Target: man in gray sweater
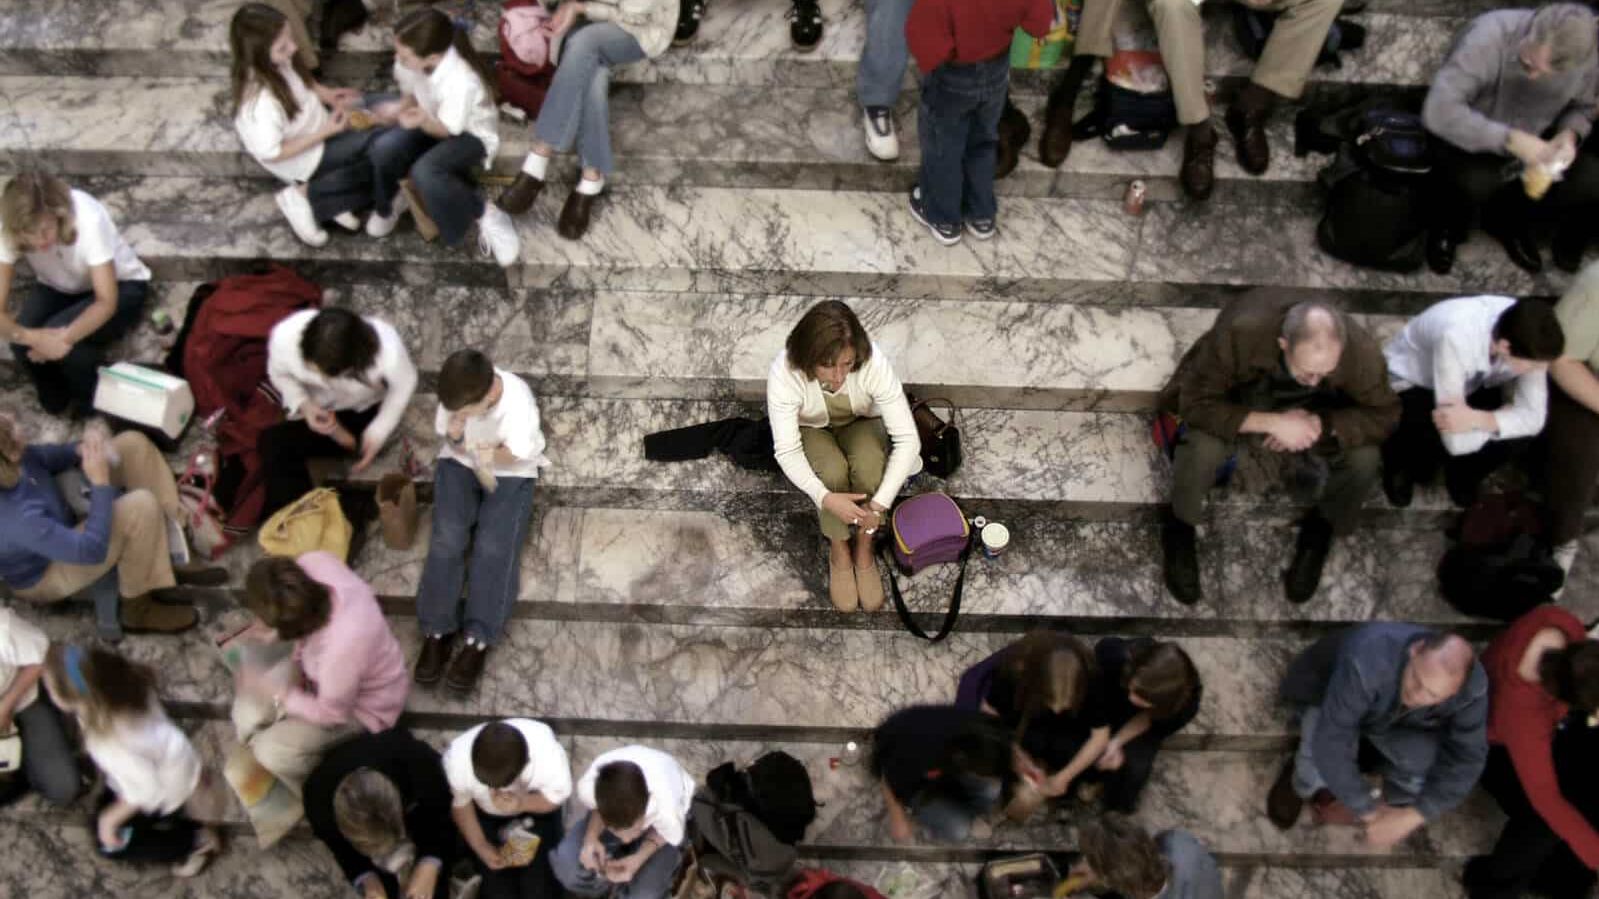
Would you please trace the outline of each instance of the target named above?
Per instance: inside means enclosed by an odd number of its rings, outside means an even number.
[[[1538,8],[1497,10],[1477,17],[1463,30],[1431,86],[1423,110],[1424,125],[1435,137],[1436,162],[1431,203],[1434,223],[1427,247],[1428,266],[1442,275],[1452,268],[1457,245],[1465,240],[1474,214],[1481,208],[1484,229],[1501,242],[1514,263],[1533,274],[1542,269],[1542,256],[1527,232],[1537,186],[1515,179],[1518,169],[1548,169],[1570,160],[1568,168],[1536,205],[1558,217],[1553,259],[1563,270],[1576,271],[1590,237],[1592,216],[1599,199],[1599,160],[1576,150],[1592,129],[1599,82],[1599,21],[1587,8],[1573,3],[1556,3]]]

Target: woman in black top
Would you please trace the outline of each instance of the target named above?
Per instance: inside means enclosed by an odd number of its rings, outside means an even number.
[[[987,682],[976,688],[981,710],[998,717],[1010,731],[1017,748],[1009,814],[1018,820],[1027,818],[1043,800],[1064,797],[1079,777],[1091,768],[1100,757],[1111,735],[1104,701],[1100,695],[1098,670],[1092,651],[1080,640],[1064,632],[1034,632],[975,666],[967,675]]]
[[[1192,721],[1201,706],[1202,686],[1197,671],[1188,655],[1174,643],[1160,642],[1147,637],[1135,638],[1105,637],[1096,644],[1095,654],[1101,678],[1105,711],[1112,734],[1086,777],[1104,783],[1104,804],[1108,811],[1131,813],[1150,777],[1154,759],[1163,741]]]
[[[451,795],[439,753],[400,727],[383,732],[363,734],[332,749],[307,779],[303,796],[306,817],[316,836],[327,845],[347,878],[364,899],[396,899],[414,894],[448,899],[449,872],[459,855],[458,835],[451,816]],[[408,867],[410,872],[403,886],[399,879]]]

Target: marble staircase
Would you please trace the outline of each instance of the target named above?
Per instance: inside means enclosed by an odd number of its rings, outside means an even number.
[[[552,721],[579,765],[621,741],[647,741],[677,752],[695,772],[778,745],[806,760],[826,805],[802,855],[875,881],[916,870],[929,897],[965,897],[976,865],[1000,851],[1070,851],[1083,810],[965,846],[891,845],[863,770],[828,762],[894,707],[949,696],[960,670],[1037,624],[1182,640],[1207,678],[1206,707],[1159,765],[1142,816],[1152,827],[1185,826],[1209,842],[1223,861],[1230,898],[1456,896],[1458,865],[1490,844],[1499,813],[1482,795],[1391,853],[1372,853],[1346,833],[1273,830],[1262,815],[1263,795],[1291,739],[1290,721],[1272,699],[1276,678],[1295,650],[1343,625],[1374,619],[1428,620],[1485,640],[1489,626],[1462,618],[1436,597],[1432,573],[1450,508],[1436,489],[1402,512],[1373,496],[1361,532],[1336,545],[1320,595],[1301,608],[1280,598],[1297,509],[1271,460],[1246,451],[1231,488],[1215,493],[1202,547],[1206,600],[1190,609],[1164,595],[1153,518],[1169,475],[1148,441],[1148,411],[1181,354],[1224,304],[1256,289],[1338,299],[1383,335],[1436,298],[1463,293],[1559,294],[1564,276],[1525,277],[1482,237],[1464,247],[1453,275],[1392,275],[1352,269],[1313,246],[1316,158],[1294,159],[1288,115],[1273,124],[1273,168],[1263,179],[1241,173],[1224,138],[1213,202],[1189,205],[1176,188],[1179,141],[1154,154],[1117,154],[1084,142],[1058,172],[1041,166],[1033,144],[1001,190],[1000,239],[939,248],[903,209],[916,164],[914,88],[901,103],[903,160],[880,165],[862,147],[852,86],[865,28],[860,2],[826,0],[828,38],[812,55],[789,49],[783,0],[716,0],[694,45],[616,74],[612,115],[619,170],[586,241],[572,245],[552,233],[559,186],[522,222],[523,258],[507,272],[471,253],[423,243],[408,227],[384,242],[339,235],[320,251],[295,242],[271,201],[272,181],[239,151],[228,116],[226,26],[237,0],[109,0],[64,11],[23,0],[0,0],[0,175],[35,165],[63,173],[104,200],[157,278],[156,301],[178,318],[197,282],[275,258],[328,285],[328,301],[389,319],[407,336],[424,380],[404,428],[431,447],[432,380],[450,350],[476,345],[535,385],[550,446],[512,623],[478,693],[464,699],[418,690],[408,721],[436,742],[487,716],[528,713]],[[830,609],[812,509],[779,476],[738,470],[722,459],[666,466],[643,461],[639,442],[647,432],[759,408],[766,370],[790,324],[820,296],[848,299],[909,386],[962,405],[968,464],[948,485],[924,476],[910,490],[949,489],[970,512],[1010,523],[1017,542],[1001,560],[971,562],[961,629],[936,649],[917,645],[889,612],[841,617]],[[0,813],[4,894],[258,898],[347,896],[325,853],[302,832],[262,854],[234,817],[235,847],[196,882],[94,862],[82,809],[49,813],[30,802]],[[1368,47],[1313,75],[1312,96],[1421,89],[1460,25],[1493,0],[1370,0]],[[229,687],[204,637],[128,638],[123,649],[162,671],[164,699],[204,746],[223,745]],[[417,644],[414,603],[424,550],[390,551],[374,538],[355,566],[374,583],[409,653]],[[371,26],[324,63],[329,82],[379,88],[389,71],[387,32]],[[1249,70],[1231,41],[1225,9],[1207,11],[1208,71],[1225,99]],[[0,407],[19,410],[44,438],[67,436],[65,423],[41,420],[8,359],[0,363]],[[193,592],[207,621],[235,606],[253,545],[229,555],[231,587]],[[88,608],[69,602],[35,614],[57,639],[87,639],[94,630]],[[942,570],[905,582],[916,614],[936,620],[952,574]],[[1568,601],[1595,618],[1595,546],[1579,556]],[[526,128],[505,120],[492,176],[514,173],[526,144]],[[1046,80],[1020,73],[1014,97],[1039,126]],[[145,326],[123,344],[127,358],[158,359],[162,338]],[[1150,185],[1145,216],[1123,213],[1121,191],[1135,177]],[[483,3],[474,42],[494,50],[492,4]]]

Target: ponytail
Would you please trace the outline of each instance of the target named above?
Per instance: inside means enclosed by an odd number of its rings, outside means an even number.
[[[453,48],[476,72],[490,101],[498,102],[493,71],[478,54],[472,44],[470,23],[464,20],[454,20],[439,10],[429,7],[415,10],[401,19],[395,29],[395,39],[421,57],[444,53]]]

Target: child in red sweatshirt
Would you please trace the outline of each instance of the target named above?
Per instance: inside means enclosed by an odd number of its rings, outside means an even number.
[[[1054,8],[1053,0],[916,0],[906,23],[907,43],[922,75],[919,130],[922,159],[919,181],[910,194],[911,213],[946,247],[959,243],[963,225],[975,238],[986,240],[994,235],[997,206],[994,191],[998,123],[1008,94],[1010,45],[1017,27],[1041,39],[1050,30]]]

